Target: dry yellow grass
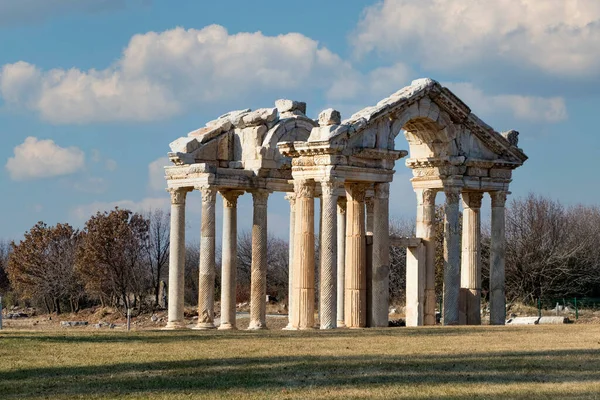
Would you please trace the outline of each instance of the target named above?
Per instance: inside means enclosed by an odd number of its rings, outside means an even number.
[[[173,399],[185,398],[229,398],[233,399],[292,398],[322,399],[337,398],[524,398],[600,398],[600,328],[595,325],[562,325],[558,326],[393,328],[388,329],[293,332],[274,330],[259,332],[199,332],[195,331],[173,332],[151,331],[127,332],[82,330],[44,331],[0,331],[0,399],[83,398]]]

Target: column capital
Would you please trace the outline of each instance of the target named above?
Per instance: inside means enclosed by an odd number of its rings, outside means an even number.
[[[366,190],[370,185],[365,183],[351,182],[345,182],[345,188],[347,193],[351,198],[352,200],[360,202],[364,202],[366,197]]]
[[[477,209],[481,208],[482,200],[483,196],[483,192],[463,192],[462,195],[463,204],[463,208],[468,208]]]
[[[388,183],[376,183],[374,186],[374,192],[375,196],[374,197],[378,199],[388,199],[389,197],[390,184]]]
[[[491,203],[492,207],[504,207],[506,202],[507,196],[508,193],[504,191],[491,191],[493,192],[489,192],[489,194],[491,198]]]
[[[437,189],[430,188],[427,188],[423,189],[415,189],[415,192],[417,196],[417,203],[420,205],[435,205],[436,199],[436,198],[438,191]]]
[[[294,189],[296,198],[314,198],[315,184],[313,180],[303,179],[294,180]]]
[[[231,208],[233,208],[237,207],[237,203],[238,197],[245,193],[243,192],[245,191],[237,190],[221,190],[220,193],[224,200],[224,207]]]
[[[460,199],[460,194],[461,192],[459,188],[446,188],[445,187],[444,192],[446,199],[446,204],[458,204]]]
[[[257,189],[259,190],[253,190],[249,192],[251,193],[253,198],[253,202],[255,206],[262,206],[266,207],[267,205],[268,199],[270,192],[267,190],[261,189]]]
[[[345,214],[346,212],[347,205],[347,201],[345,197],[339,196],[337,202],[337,208],[338,214]]]
[[[215,187],[208,185],[204,185],[200,186],[196,186],[195,189],[201,192],[202,199],[202,203],[214,203],[216,200],[216,196],[217,190]]]
[[[189,188],[169,188],[165,190],[170,193],[171,199],[171,204],[175,205],[176,204],[185,204],[186,197],[187,193],[192,190]]]
[[[322,196],[331,196],[329,197],[335,196],[335,192],[338,187],[340,183],[338,179],[332,178],[330,179],[325,179],[320,181],[321,189]]]

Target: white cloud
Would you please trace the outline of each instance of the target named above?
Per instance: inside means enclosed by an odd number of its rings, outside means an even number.
[[[461,67],[494,63],[500,61],[520,67],[524,65],[558,75],[597,75],[600,68],[600,54],[597,50],[600,42],[600,3],[596,0],[496,0],[492,1],[454,0],[385,0],[366,9],[352,40],[357,55],[362,56],[372,52],[403,57],[416,57],[426,67],[436,70],[457,69]]]
[[[126,5],[126,0],[87,0],[83,1],[79,0],[0,0],[0,26],[13,25],[17,25],[20,23],[27,23],[44,20],[52,16],[76,12],[81,12],[90,13],[122,8]]]
[[[488,95],[481,90],[470,83],[463,82],[461,83],[445,83],[445,85],[467,104],[476,114],[485,115],[489,115],[501,112],[509,112],[516,119],[534,122],[555,123],[563,121],[568,118],[568,114],[565,101],[562,97],[549,97],[527,96],[510,94],[492,95]]]
[[[51,140],[40,140],[35,137],[27,137],[24,142],[14,148],[14,156],[9,158],[6,167],[12,180],[23,180],[52,177],[71,174],[76,172],[84,167],[85,157],[83,151],[76,147],[72,147],[64,148],[57,145]]]
[[[326,87],[337,77],[352,72],[351,65],[315,41],[299,33],[292,33],[276,36],[265,36],[261,32],[229,34],[223,26],[211,25],[200,30],[177,28],[159,33],[150,32],[133,36],[118,62],[104,70],[55,69],[46,71],[23,61],[3,66],[0,78],[0,93],[9,106],[24,107],[38,112],[44,120],[54,123],[81,123],[111,121],[150,121],[168,117],[197,106],[230,101],[245,95],[301,90]]]
[[[105,168],[109,171],[113,172],[114,171],[117,169],[118,164],[115,160],[111,159],[106,159],[104,163]]]
[[[96,202],[89,204],[79,206],[71,210],[71,216],[79,221],[83,221],[88,219],[97,212],[109,211],[117,207],[130,210],[134,212],[143,212],[155,209],[160,209],[169,210],[170,201],[168,196],[163,197],[145,198],[139,201],[127,200],[123,200],[111,202]]]
[[[170,165],[170,160],[166,157],[162,157],[152,162],[148,165],[149,183],[150,189],[156,191],[164,191],[166,188],[166,184],[164,167]]]

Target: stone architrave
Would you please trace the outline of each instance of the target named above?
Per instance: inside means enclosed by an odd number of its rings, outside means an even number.
[[[171,197],[171,211],[170,218],[171,222],[170,231],[169,278],[168,292],[169,290],[168,305],[168,321],[165,329],[181,329],[186,328],[184,317],[184,283],[185,261],[185,214],[186,198],[187,192],[191,189],[181,188],[176,189],[169,189]]]
[[[313,329],[315,323],[314,319],[315,303],[315,253],[314,218],[314,182],[309,180],[295,180],[294,185],[296,200],[296,208],[294,242],[294,269],[293,273],[294,283],[294,292],[293,296],[294,306],[292,328],[297,329]]]
[[[212,329],[216,328],[214,324],[214,296],[216,271],[215,264],[215,216],[216,190],[214,187],[200,187],[202,198],[202,207],[201,226],[200,249],[199,274],[198,323],[194,329]]]
[[[436,319],[435,313],[436,305],[435,282],[435,253],[436,249],[435,234],[435,210],[437,189],[415,189],[417,200],[416,233],[417,237],[422,238],[424,244],[425,262],[421,263],[415,259],[414,263],[407,263],[407,277],[410,272],[412,277],[424,277],[423,280],[418,278],[418,282],[421,282],[416,291],[411,290],[410,293],[414,295],[409,299],[407,290],[406,313],[414,316],[410,321],[417,321],[416,324],[431,325],[436,325]],[[419,266],[424,267],[424,271],[409,271],[412,268],[419,268]],[[416,283],[411,281],[413,285]]]
[[[457,325],[459,322],[459,306],[460,284],[460,242],[459,205],[460,191],[453,189],[446,189],[445,194],[446,198],[444,218],[444,256],[443,321],[444,325]]]
[[[223,225],[222,248],[221,305],[221,322],[219,328],[221,330],[236,329],[236,297],[237,275],[237,205],[238,197],[244,193],[241,191],[230,190],[220,191],[223,198]]]
[[[344,312],[344,301],[345,265],[345,250],[346,228],[346,197],[339,197],[337,203],[337,239],[338,243],[337,248],[337,328],[345,327]]]
[[[337,187],[336,180],[321,181],[322,202],[321,217],[320,248],[320,292],[319,303],[320,329],[332,329],[336,327],[337,319],[336,321],[337,281],[336,283],[337,274],[337,197],[335,193]]]
[[[367,262],[366,255],[365,224],[365,195],[366,185],[358,183],[345,183],[347,198],[346,248],[345,299],[345,325],[349,328],[359,328],[366,327],[367,323],[367,309],[366,293],[367,289],[366,274],[366,266]]]
[[[389,291],[390,258],[389,247],[389,183],[375,184],[374,190],[375,194],[373,201],[374,205],[373,222],[373,248],[372,257],[371,290],[371,321],[370,326],[377,327],[388,327]]]
[[[491,232],[490,255],[490,325],[504,325],[506,320],[505,280],[505,205],[507,193],[502,191],[490,192],[491,202]]]
[[[266,329],[266,297],[267,275],[267,205],[269,193],[265,190],[252,191],[253,203],[252,251],[251,272],[251,293],[250,316],[249,330],[253,330]]]
[[[461,305],[460,324],[477,325],[481,324],[480,302],[481,298],[481,232],[480,211],[483,193],[479,192],[466,192],[462,194],[463,206],[463,222],[461,268]]]
[[[294,242],[295,220],[295,203],[296,197],[294,193],[290,193],[284,197],[290,202],[290,225],[289,229],[288,258],[289,258],[288,263],[288,325],[283,329],[288,330],[294,329],[292,324],[294,306],[293,303],[293,287],[294,283],[293,276],[294,250]]]

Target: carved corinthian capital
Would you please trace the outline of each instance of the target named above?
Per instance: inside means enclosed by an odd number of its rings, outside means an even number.
[[[302,179],[303,180],[294,180],[294,187],[296,198],[314,198],[314,181],[310,180],[306,180]]]
[[[294,209],[296,200],[296,196],[295,193],[288,193],[285,197],[285,199],[289,201],[291,209],[292,210]]]
[[[233,208],[237,207],[237,203],[238,197],[244,193],[243,191],[233,190],[225,190],[220,192],[224,200],[224,207],[229,208]]]
[[[463,207],[466,208],[478,209],[481,208],[482,200],[483,196],[483,192],[466,192],[462,194],[463,203]]]
[[[266,207],[268,202],[269,192],[265,190],[255,190],[250,193],[252,193],[253,201],[254,205],[257,206]]]
[[[170,193],[171,199],[171,204],[185,204],[186,196],[190,189],[186,188],[170,188],[166,190]]]
[[[435,205],[437,192],[439,192],[435,189],[419,189],[421,190],[416,190],[417,199],[417,203],[421,205],[423,205],[430,206]]]
[[[346,212],[347,205],[347,201],[345,197],[341,197],[341,195],[338,199],[337,204],[337,210],[338,214],[345,214]]]
[[[335,195],[335,192],[338,186],[336,181],[334,180],[324,180],[326,181],[321,181],[321,188],[322,196],[327,196],[331,197]]]
[[[447,189],[444,191],[446,199],[446,204],[456,204],[459,202],[460,198],[460,191],[455,189]]]
[[[390,186],[389,183],[379,183],[374,185],[374,188],[375,198],[382,199],[388,199],[389,197],[389,190]]]
[[[507,192],[503,191],[495,191],[493,192],[489,192],[491,199],[492,208],[493,207],[504,207],[507,197]]]
[[[369,186],[368,184],[360,183],[346,183],[345,188],[348,195],[353,201],[364,202],[366,197],[366,191]]]
[[[200,186],[195,188],[201,192],[202,200],[203,203],[214,203],[216,200],[216,195],[217,191],[216,188],[209,186]]]

